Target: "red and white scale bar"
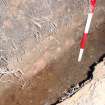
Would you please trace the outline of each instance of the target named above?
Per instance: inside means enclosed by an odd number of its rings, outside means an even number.
[[[78,60],[78,62],[81,62],[83,53],[84,51],[85,46],[87,39],[90,26],[91,22],[94,12],[96,4],[96,0],[90,0],[90,7],[91,11],[92,12],[88,13],[88,16],[86,24],[85,29],[81,42],[79,55]]]

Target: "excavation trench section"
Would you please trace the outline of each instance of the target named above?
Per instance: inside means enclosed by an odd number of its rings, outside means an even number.
[[[8,3],[7,1],[8,11],[3,3],[0,7],[0,11],[4,8],[6,10],[0,13],[2,21],[0,19],[1,25],[0,23],[1,27],[0,31],[1,35],[0,39],[2,43],[1,49],[4,49],[8,52],[1,53],[0,68],[1,73],[0,86],[0,105],[18,105],[16,104],[23,105],[50,105],[56,102],[57,98],[59,98],[63,93],[66,90],[73,84],[76,84],[83,80],[87,77],[87,73],[89,70],[89,66],[101,56],[105,51],[104,47],[105,45],[105,40],[104,30],[105,26],[104,22],[105,16],[104,4],[103,0],[97,1],[97,8],[95,14],[93,18],[91,29],[88,38],[87,46],[86,47],[82,62],[80,63],[77,62],[78,57],[80,40],[83,33],[87,15],[89,8],[88,1],[80,0],[72,1],[74,0],[67,0],[67,2],[64,0],[45,0],[44,2],[40,0],[39,1],[35,0],[27,1],[29,0],[20,0],[15,2],[11,0]],[[41,2],[42,6],[39,6]],[[3,74],[4,71],[7,74]]]

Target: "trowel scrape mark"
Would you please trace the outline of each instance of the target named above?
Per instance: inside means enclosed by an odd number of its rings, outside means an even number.
[[[24,85],[25,81],[23,77],[23,72],[22,71],[18,69],[19,70],[14,69],[16,70],[9,69],[5,67],[1,67],[0,70],[0,84],[3,83],[5,84],[10,83],[11,85],[14,84],[19,86],[20,84],[21,86]]]

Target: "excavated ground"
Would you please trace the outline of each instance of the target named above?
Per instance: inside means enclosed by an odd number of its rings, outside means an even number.
[[[78,2],[68,1],[65,4],[65,0],[54,0],[52,3],[52,0],[48,0],[50,5],[45,5],[46,3],[40,0],[37,3],[37,0],[31,0],[31,2],[27,0],[10,0],[10,2],[2,2],[6,0],[2,0],[0,7],[0,22],[0,43],[1,41],[0,48],[0,105],[50,105],[56,102],[57,98],[61,96],[65,90],[69,88],[72,84],[76,84],[86,78],[89,67],[95,61],[101,56],[105,53],[105,25],[103,22],[105,14],[104,7],[103,5],[101,9],[101,4],[104,4],[104,0],[103,3],[99,1],[99,6],[93,20],[92,29],[89,34],[88,40],[83,59],[81,63],[77,62],[79,50],[79,45],[83,30],[84,24],[87,18],[83,18],[87,13],[83,14],[84,7],[82,4],[81,0],[77,0]],[[79,1],[81,7],[77,6]],[[40,3],[43,3],[43,6],[40,6]],[[33,13],[33,10],[36,10],[35,13]],[[46,37],[42,38],[40,41],[40,37]],[[5,51],[3,54],[1,50]],[[69,11],[73,9],[73,12]],[[36,6],[32,5],[35,4]]]
[[[26,87],[22,88],[18,87],[19,86],[14,86],[7,89],[0,98],[0,105],[40,105],[50,105],[50,104],[55,102],[58,97],[60,97],[64,90],[70,87],[70,84],[75,84],[79,81],[77,80],[81,80],[86,77],[85,75],[83,76],[89,69],[89,65],[90,65],[95,61],[97,61],[100,56],[105,53],[105,29],[104,31],[105,25],[100,25],[100,28],[99,28],[95,31],[89,34],[89,36],[86,50],[85,51],[84,57],[82,62],[80,63],[77,62],[78,50],[78,43],[73,46],[72,50],[68,50],[67,52],[64,52],[64,55],[58,59],[53,61],[46,67],[45,67],[43,71],[32,78],[27,82],[29,83]],[[76,78],[72,79],[72,76]],[[71,75],[72,73],[76,75]],[[101,28],[102,26],[102,30]]]

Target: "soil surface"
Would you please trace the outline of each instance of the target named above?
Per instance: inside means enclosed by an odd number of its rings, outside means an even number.
[[[89,70],[89,66],[93,63],[98,60],[99,57],[105,53],[105,29],[104,31],[105,25],[99,27],[103,27],[102,29],[100,28],[95,31],[90,33],[88,39],[87,47],[85,51],[85,53],[83,59],[81,63],[78,63],[77,60],[79,49],[78,42],[74,45],[72,49],[68,50],[68,51],[63,53],[63,56],[58,59],[51,62],[50,63],[47,67],[45,67],[43,71],[27,81],[28,84],[24,87],[14,86],[10,88],[8,88],[0,98],[0,105],[50,105],[50,104],[55,102],[58,97],[64,92],[64,90],[70,87],[70,84],[74,84],[78,82],[78,80],[80,80],[84,79],[86,75],[85,75],[88,70]],[[72,74],[74,75],[71,75]],[[73,78],[74,77],[76,78]]]
[[[84,20],[84,16],[86,14],[87,8],[84,15],[84,7],[84,1],[78,0],[75,3],[73,0],[69,1],[69,0],[65,3],[65,0],[47,0],[50,2],[44,2],[41,0],[30,0],[32,1],[24,0],[1,0],[0,3],[0,105],[50,105],[56,102],[57,98],[61,96],[65,90],[69,88],[73,84],[75,84],[81,81],[85,78],[88,71],[90,69],[89,66],[95,62],[101,56],[105,53],[105,24],[103,23],[104,17],[104,9],[100,3],[98,8],[96,14],[97,15],[93,27],[96,28],[90,31],[87,44],[83,58],[82,62],[80,63],[77,62],[79,51],[79,45],[83,30],[84,25],[86,18]],[[86,2],[86,7],[88,4]],[[80,3],[80,6],[77,4]],[[99,20],[96,19],[100,18]],[[42,6],[39,5],[42,4]]]

